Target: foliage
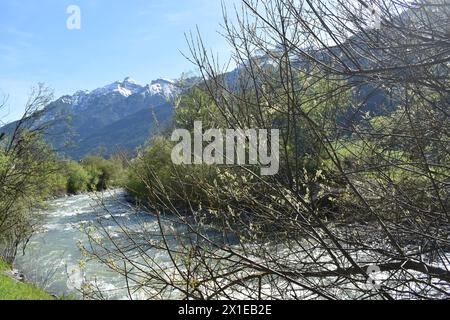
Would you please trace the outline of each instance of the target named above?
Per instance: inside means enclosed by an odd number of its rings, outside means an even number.
[[[168,194],[170,199],[170,206],[179,207],[199,206],[203,202],[208,200],[206,193],[199,187],[202,180],[214,180],[215,168],[204,166],[174,166],[171,160],[171,154],[174,144],[162,137],[158,137],[153,139],[147,147],[145,147],[131,163],[127,171],[127,177],[125,186],[130,195],[138,201],[144,203],[153,208],[159,208],[163,205],[164,209],[168,209],[164,200],[154,195],[163,192]],[[180,189],[179,179],[182,179],[186,187],[185,189]]]
[[[88,191],[102,191],[112,187],[117,187],[122,186],[124,170],[122,163],[119,159],[111,159],[107,160],[94,156],[88,156],[79,163],[72,161],[67,161],[65,165],[67,174],[66,173],[67,185],[67,192],[71,194],[76,194]]]
[[[84,167],[77,163],[72,161],[71,161],[66,164],[67,174],[67,189],[68,193],[72,194],[76,194],[84,192],[88,190],[89,185],[91,181],[91,177]]]
[[[122,162],[117,158],[113,158],[108,160],[98,157],[94,156],[90,156],[83,159],[81,163],[84,168],[88,171],[90,178],[89,189],[92,191],[100,191],[105,190],[112,187],[116,187],[121,185],[123,178],[123,167]]]
[[[0,249],[7,260],[10,261],[14,255],[18,244],[33,232],[36,217],[33,209],[43,205],[45,200],[53,194],[55,190],[61,188],[61,180],[57,173],[59,169],[59,165],[51,149],[36,135],[23,130],[18,141],[12,147],[8,146],[6,141],[0,145]]]

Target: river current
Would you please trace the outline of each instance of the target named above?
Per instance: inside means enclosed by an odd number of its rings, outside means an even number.
[[[42,212],[38,230],[30,240],[23,252],[19,252],[14,267],[24,274],[26,280],[35,284],[53,294],[59,296],[70,296],[81,298],[81,289],[85,281],[93,282],[103,293],[105,298],[114,299],[123,299],[127,298],[123,277],[116,273],[109,271],[104,265],[91,261],[84,263],[80,245],[86,245],[88,241],[86,234],[82,231],[82,227],[99,219],[112,222],[107,226],[111,234],[119,233],[118,227],[111,217],[130,228],[145,225],[149,228],[157,229],[158,225],[155,217],[147,213],[136,211],[125,199],[126,195],[124,191],[116,190],[98,194],[87,194],[68,197],[50,201],[48,210]]]

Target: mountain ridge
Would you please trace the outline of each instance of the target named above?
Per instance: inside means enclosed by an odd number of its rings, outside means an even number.
[[[178,92],[176,82],[172,80],[161,78],[154,80],[149,84],[141,85],[130,77],[126,77],[123,81],[116,81],[103,87],[92,90],[80,90],[71,95],[64,95],[55,100],[39,112],[39,118],[36,125],[41,125],[45,123],[54,123],[44,134],[46,142],[50,143],[60,156],[72,158],[78,160],[90,154],[97,154],[104,157],[109,157],[118,150],[133,151],[146,142],[155,126],[166,126],[172,117],[174,100]],[[2,128],[2,131],[10,132],[18,121],[9,124]],[[122,136],[118,138],[116,133],[121,132]]]

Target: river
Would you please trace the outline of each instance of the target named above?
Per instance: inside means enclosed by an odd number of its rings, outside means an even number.
[[[101,220],[110,236],[120,238],[123,232],[118,225],[124,226],[129,230],[139,239],[141,234],[146,235],[159,234],[159,225],[155,216],[138,210],[126,201],[126,193],[121,190],[114,190],[103,193],[79,195],[50,201],[48,209],[40,213],[41,219],[38,230],[30,240],[24,251],[18,254],[14,267],[24,274],[26,280],[35,284],[50,293],[59,296],[72,296],[76,298],[85,298],[81,292],[86,283],[94,284],[103,295],[96,298],[112,299],[128,299],[129,295],[124,277],[111,271],[104,265],[91,260],[85,261],[79,246],[88,244],[87,234],[81,230],[83,226]],[[150,249],[146,253],[153,257],[163,268],[172,268],[169,257],[165,251]],[[175,223],[164,219],[163,226],[176,230],[184,236],[189,234],[185,228]],[[148,293],[138,291],[133,293],[132,299],[148,299]],[[434,298],[441,298],[443,293],[432,290],[426,294]],[[346,288],[342,288],[342,298],[355,298]],[[354,256],[370,257],[362,251],[355,251]],[[448,291],[448,284],[435,284],[444,290]],[[379,273],[380,279],[388,279],[389,274]],[[435,266],[445,269],[449,266],[444,263]],[[217,235],[217,232],[208,230],[209,236]],[[130,251],[130,255],[138,257],[139,253]],[[405,298],[409,295],[399,294],[399,298]],[[177,298],[175,295],[165,298]]]
[[[104,221],[111,220],[107,227],[112,234],[119,233],[117,224],[112,221],[112,217],[124,224],[129,228],[145,225],[156,230],[158,226],[156,218],[148,213],[138,212],[131,205],[126,202],[124,191],[116,190],[98,194],[86,194],[63,198],[49,202],[49,208],[41,213],[41,220],[38,230],[28,243],[24,251],[18,254],[14,267],[24,274],[26,280],[41,287],[50,293],[59,296],[70,296],[82,298],[80,290],[85,281],[95,282],[106,298],[111,299],[123,299],[128,298],[123,277],[108,270],[104,265],[91,261],[85,264],[79,263],[84,260],[78,246],[87,244],[88,240],[86,234],[80,229],[83,225],[93,222],[100,218]]]

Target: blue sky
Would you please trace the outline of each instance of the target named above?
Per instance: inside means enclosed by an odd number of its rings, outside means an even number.
[[[220,0],[73,0],[0,0],[0,92],[9,95],[9,109],[0,112],[0,121],[10,121],[19,117],[31,86],[41,81],[55,90],[56,97],[66,94],[71,94],[78,90],[90,90],[130,76],[142,84],[160,77],[176,78],[183,72],[193,71],[194,67],[179,53],[187,51],[184,33],[199,27],[205,42],[214,52],[225,58],[230,54],[225,40],[219,34],[222,13]],[[66,12],[69,5],[78,5],[81,10],[81,30],[67,30],[66,23],[69,16]],[[228,6],[234,0],[226,0]]]

